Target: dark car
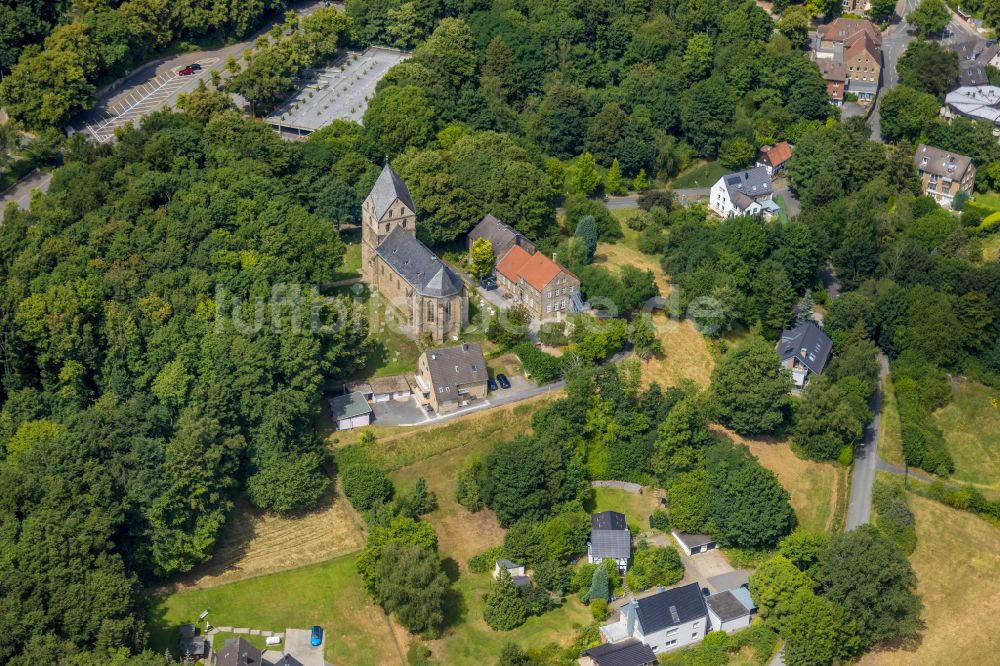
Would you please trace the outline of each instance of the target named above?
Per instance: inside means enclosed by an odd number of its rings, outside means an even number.
[[[322,642],[323,638],[323,629],[319,626],[314,626],[311,628],[310,643],[313,646],[320,646]]]
[[[485,277],[480,280],[480,284],[485,290],[490,291],[497,289],[497,281],[495,276],[490,275]]]
[[[200,64],[196,63],[192,63],[187,66],[187,68],[192,70],[195,71],[199,71],[203,68]]]
[[[494,392],[493,391],[498,391],[498,386],[496,381],[494,379],[490,378],[489,378],[487,382],[488,391]]]
[[[189,67],[186,67],[182,69],[177,73],[181,76],[187,76],[195,74],[193,69]]]
[[[496,375],[496,380],[500,387],[504,389],[510,389],[511,385],[506,375],[501,373]]]

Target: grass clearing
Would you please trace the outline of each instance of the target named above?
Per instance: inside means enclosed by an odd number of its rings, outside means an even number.
[[[982,193],[974,195],[973,202],[976,204],[994,210],[1000,210],[1000,193],[991,192],[987,193]]]
[[[948,448],[954,459],[956,469],[952,478],[961,482],[972,484],[984,490],[1000,490],[1000,394],[978,382],[959,380],[957,393],[949,404],[935,413],[934,418],[944,435]]]
[[[1000,232],[987,236],[982,242],[983,263],[996,263],[1000,258]]]
[[[729,171],[717,161],[711,161],[709,162],[703,162],[687,170],[679,175],[671,182],[670,187],[674,189],[705,188],[711,187],[718,179]]]
[[[365,365],[353,375],[350,379],[362,379],[400,374],[411,372],[416,366],[420,351],[415,341],[400,330],[399,321],[400,315],[378,294],[368,293],[370,329],[369,338],[373,344],[365,360]]]
[[[609,510],[624,513],[627,523],[634,535],[649,530],[648,518],[659,503],[651,488],[643,487],[643,493],[632,493],[622,489],[598,487],[594,489],[594,502],[593,507],[586,507],[592,514]]]
[[[652,272],[654,277],[654,282],[661,296],[667,296],[672,288],[670,283],[659,262],[657,257],[645,254],[632,247],[622,243],[615,244],[599,243],[596,250],[593,262],[596,265],[602,265],[616,273],[620,273],[620,266],[629,265],[644,271],[648,270]]]
[[[1000,530],[978,517],[910,493],[907,500],[916,517],[917,547],[910,559],[918,579],[917,591],[922,597],[924,606],[922,617],[926,624],[917,646],[893,651],[881,651],[868,654],[859,662],[864,666],[901,666],[915,664],[995,664],[1000,648],[1000,636],[984,618],[995,617],[1000,611],[1000,578],[996,574],[1000,567]]]
[[[330,490],[315,509],[298,516],[281,516],[256,509],[245,500],[240,500],[231,514],[212,559],[178,580],[173,587],[177,589],[188,587],[212,587],[265,574],[292,569],[360,550],[365,542],[358,526],[360,523],[346,499],[337,490]]]
[[[785,198],[781,195],[775,195],[774,200],[780,208],[780,211],[777,217],[777,222],[781,225],[787,225],[788,221],[787,206]]]
[[[191,589],[151,599],[151,647],[158,652],[175,647],[177,625],[196,621],[198,614],[207,608],[210,612],[209,619],[214,626],[231,626],[283,632],[288,628],[306,629],[317,624],[325,629],[325,659],[331,662],[370,665],[404,662],[405,645],[399,647],[407,632],[392,629],[384,613],[370,601],[354,568],[354,556],[349,554],[317,564],[211,588]]]
[[[257,648],[263,651],[271,648],[266,645],[264,636],[257,636],[246,634],[238,634],[230,632],[220,632],[212,635],[212,649],[217,652],[223,648],[227,640],[241,637],[248,642]]]
[[[792,451],[788,442],[745,438],[714,424],[715,431],[724,433],[736,442],[746,444],[762,465],[775,473],[783,487],[789,492],[791,505],[795,511],[800,526],[808,530],[830,531],[838,528],[835,521],[841,496],[848,493],[847,469],[832,463],[821,463],[798,458]]]
[[[652,321],[658,332],[663,345],[664,352],[662,357],[654,358],[644,362],[642,368],[643,384],[647,385],[655,381],[664,386],[676,386],[683,381],[692,381],[702,389],[707,389],[710,383],[710,378],[715,362],[709,350],[704,337],[689,320],[679,320],[669,317],[661,311],[652,315]]]
[[[900,466],[904,465],[904,458],[902,445],[901,424],[898,407],[891,376],[886,376],[881,380],[882,402],[881,427],[877,447],[878,455],[888,462]]]

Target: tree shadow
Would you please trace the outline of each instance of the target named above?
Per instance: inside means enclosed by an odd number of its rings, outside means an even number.
[[[444,625],[445,628],[455,627],[465,622],[468,615],[468,606],[464,594],[456,588],[452,586],[446,595]]]
[[[442,558],[442,567],[448,578],[452,584],[456,583],[459,578],[459,563],[454,559],[450,557]]]

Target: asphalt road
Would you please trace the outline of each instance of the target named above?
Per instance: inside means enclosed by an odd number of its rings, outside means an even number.
[[[35,171],[21,180],[5,192],[0,199],[0,223],[3,219],[4,211],[10,202],[16,203],[20,209],[25,210],[30,206],[32,192],[36,190],[47,192],[52,178],[52,172]]]
[[[861,443],[856,447],[851,486],[851,494],[846,519],[845,530],[851,530],[870,521],[873,485],[879,461],[877,446],[881,425],[882,397],[880,385],[874,394],[870,405],[874,415],[872,422],[867,426]],[[880,366],[879,376],[880,380],[889,374],[888,358],[880,352],[878,358]]]

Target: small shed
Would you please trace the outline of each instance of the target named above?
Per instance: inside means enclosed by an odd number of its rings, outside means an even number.
[[[412,388],[404,375],[396,375],[385,377],[373,378],[369,380],[372,392],[371,398],[373,402],[385,402],[391,400],[409,398],[412,394]]]
[[[674,538],[686,554],[691,555],[712,550],[717,548],[717,543],[711,536],[702,534],[691,534],[680,532],[675,529],[671,533]]]
[[[709,596],[706,600],[709,616],[713,631],[723,631],[731,633],[750,625],[751,613],[739,599],[729,591]]]
[[[366,381],[351,381],[344,384],[344,393],[349,393],[356,392],[361,393],[366,400],[371,400],[373,396],[373,390],[371,384]]]
[[[371,423],[372,409],[361,393],[354,392],[339,396],[329,399],[331,417],[339,430],[345,430],[367,426]]]
[[[194,636],[180,639],[179,644],[180,652],[182,656],[187,656],[202,659],[207,658],[210,651],[210,642],[206,636]]]

